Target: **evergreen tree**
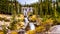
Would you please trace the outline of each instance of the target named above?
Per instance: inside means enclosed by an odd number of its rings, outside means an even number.
[[[42,0],[40,0],[40,16],[42,17],[43,16],[43,12],[42,9],[43,5]]]
[[[7,5],[8,0],[0,0],[0,13],[6,13],[8,10],[7,11],[8,7],[8,3]]]
[[[45,7],[46,11],[45,12],[45,17],[47,15],[48,11],[48,0],[45,0]]]

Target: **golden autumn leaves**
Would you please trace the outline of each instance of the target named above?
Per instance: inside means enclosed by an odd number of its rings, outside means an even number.
[[[36,17],[38,16],[34,15],[33,15],[28,18],[33,21],[37,20],[38,23],[42,25],[39,25],[39,26],[34,29],[36,30],[29,30],[25,33],[30,34],[36,34],[36,32],[44,32],[46,29],[46,25],[52,25],[54,20],[52,20],[52,18],[47,19],[44,21],[42,21],[43,19],[42,20]],[[21,14],[19,18],[20,20],[20,22],[14,25],[17,25],[15,26],[16,30],[17,30],[23,27],[24,25],[24,21],[23,23],[24,17],[25,16]],[[14,31],[12,31],[11,34],[18,34],[18,32]],[[2,32],[1,32],[2,34],[4,33]],[[39,21],[38,22],[38,20],[39,20]]]

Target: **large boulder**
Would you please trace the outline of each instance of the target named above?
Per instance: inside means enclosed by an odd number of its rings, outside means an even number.
[[[52,27],[51,27],[49,31],[50,33],[51,34],[60,34],[60,25],[56,25]]]

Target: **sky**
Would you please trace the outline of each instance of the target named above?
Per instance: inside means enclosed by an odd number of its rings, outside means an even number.
[[[24,5],[25,3],[28,4],[34,3],[39,1],[37,0],[17,0],[18,2]],[[52,0],[55,1],[57,0]]]
[[[20,3],[23,4],[27,3],[25,4],[35,3],[33,2],[38,2],[38,0],[16,0]]]

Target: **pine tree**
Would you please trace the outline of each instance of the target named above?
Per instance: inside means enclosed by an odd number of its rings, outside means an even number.
[[[52,11],[53,13],[52,8],[52,0],[49,1],[49,5],[48,8],[49,6],[49,11],[50,15],[52,15]]]
[[[48,0],[45,0],[45,7],[46,9],[45,16],[47,16],[48,10]]]
[[[43,4],[42,6],[42,0],[40,0],[40,15],[42,18],[43,14],[42,8]]]
[[[0,0],[0,13],[3,12],[1,13],[6,13],[8,8],[8,6],[7,1],[9,0]]]

